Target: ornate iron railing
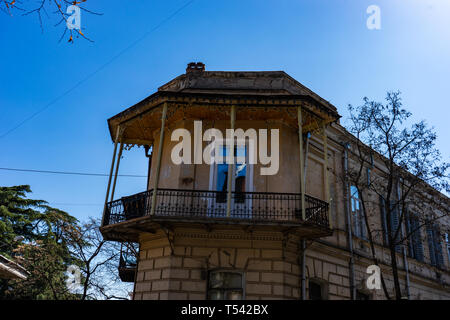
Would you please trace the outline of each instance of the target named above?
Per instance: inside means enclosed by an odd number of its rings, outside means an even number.
[[[232,192],[232,204],[229,217],[227,214],[227,193],[218,191],[185,190],[175,189],[157,189],[154,217],[176,217],[183,218],[247,220],[269,222],[311,223],[323,227],[329,228],[328,213],[328,203],[305,194],[305,222],[302,218],[301,201],[301,194],[293,193],[247,192]],[[151,202],[153,189],[107,203],[104,225],[114,224],[151,214]]]

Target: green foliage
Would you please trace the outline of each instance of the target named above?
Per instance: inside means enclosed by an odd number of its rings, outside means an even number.
[[[81,265],[81,261],[74,257],[69,250],[73,235],[79,228],[77,219],[65,212],[48,206],[46,201],[28,199],[26,194],[31,192],[29,185],[8,187],[0,187],[0,253],[15,258],[29,273],[27,280],[0,280],[0,299],[73,299],[78,297],[68,292],[65,282],[66,278],[65,272],[70,264]]]

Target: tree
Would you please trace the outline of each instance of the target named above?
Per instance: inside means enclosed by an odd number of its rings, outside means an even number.
[[[81,263],[76,258],[70,254],[68,243],[71,239],[67,236],[78,228],[76,219],[65,212],[51,207],[43,200],[26,199],[26,194],[32,191],[27,185],[9,187],[0,187],[0,207],[1,253],[14,258],[28,271],[29,275],[26,280],[1,280],[0,285],[0,297],[6,299],[63,299],[74,298],[65,285],[65,272],[69,265]]]
[[[449,213],[449,199],[437,191],[443,190],[449,193],[448,173],[449,163],[444,162],[435,144],[437,136],[433,129],[428,127],[425,121],[409,124],[411,113],[403,108],[399,92],[388,92],[386,98],[387,103],[383,104],[364,98],[364,104],[357,107],[349,106],[350,116],[350,125],[349,130],[356,138],[351,144],[352,162],[345,179],[354,186],[360,198],[365,227],[370,244],[374,262],[378,264],[375,247],[376,241],[381,238],[389,249],[394,286],[395,298],[400,300],[402,296],[398,272],[397,252],[401,251],[405,254],[406,246],[414,241],[413,236],[424,226],[429,226]],[[371,217],[380,216],[380,211],[383,216],[382,228],[377,228]],[[417,221],[412,227],[409,222],[413,213]],[[388,299],[389,295],[383,280],[383,288]]]
[[[121,248],[119,243],[105,241],[99,231],[100,221],[91,218],[85,223],[80,224],[77,219],[65,212],[47,205],[46,201],[29,199],[25,196],[32,191],[28,185],[8,187],[0,187],[0,252],[14,259],[27,270],[28,276],[26,280],[0,280],[0,299],[52,299],[56,300],[77,299],[126,299],[129,294],[129,286],[119,283],[118,270]],[[73,271],[80,270],[80,277],[76,279],[81,290],[75,290],[66,283],[70,278],[68,272],[71,268]]]
[[[68,29],[66,26],[67,23],[72,23],[73,15],[77,13],[72,9],[75,5],[80,12],[98,15],[102,14],[87,9],[85,6],[86,0],[71,1],[65,0],[39,0],[35,2],[32,1],[0,0],[0,10],[11,17],[16,14],[20,14],[24,16],[29,15],[36,15],[38,18],[39,24],[42,31],[44,30],[43,15],[49,20],[56,19],[55,26],[63,26],[64,31],[59,41],[61,41],[69,29],[69,37],[68,42],[73,43],[74,39],[73,37],[81,37],[92,42],[80,29],[76,28]]]
[[[129,294],[129,285],[122,284],[119,278],[117,269],[119,264],[121,249],[121,245],[116,242],[108,241],[104,240],[99,230],[100,222],[98,219],[90,218],[86,223],[82,224],[81,228],[74,231],[71,235],[70,250],[73,256],[81,261],[81,272],[83,279],[81,284],[80,297],[81,300],[90,299],[127,299]],[[131,244],[126,243],[136,257],[137,252]]]

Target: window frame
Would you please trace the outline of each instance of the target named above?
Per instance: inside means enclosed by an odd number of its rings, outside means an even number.
[[[441,232],[438,225],[430,222],[426,224],[426,231],[428,246],[430,264],[435,267],[439,269],[444,269],[445,265],[443,256],[444,252],[442,244],[443,242],[441,236]]]
[[[350,184],[349,191],[350,189],[350,207],[352,226],[353,235],[360,239],[367,240],[367,233],[363,210],[362,207],[362,201],[358,190],[356,186]],[[352,191],[353,187],[355,192]],[[360,208],[356,209],[356,207],[357,206]]]
[[[405,228],[408,236],[407,242],[408,246],[407,251],[409,257],[416,260],[420,262],[425,262],[423,241],[424,239],[422,235],[422,226],[420,226],[420,222],[419,217],[415,214],[407,210],[405,217]],[[411,231],[416,228],[418,230]]]
[[[216,288],[212,288],[210,287],[211,281],[211,275],[214,273],[240,274],[241,278],[241,300],[245,300],[245,293],[246,295],[245,286],[246,282],[245,277],[245,272],[239,270],[225,269],[212,269],[207,272],[206,299],[209,300],[214,300],[210,298],[210,292],[214,290],[231,291],[235,291],[240,289],[238,288],[222,288],[224,287]],[[226,300],[230,300],[228,299],[223,299]]]

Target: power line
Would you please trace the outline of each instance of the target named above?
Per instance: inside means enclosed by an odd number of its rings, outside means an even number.
[[[40,170],[28,169],[8,168],[4,168],[0,167],[0,170],[10,171],[29,172],[38,173],[57,174],[70,175],[91,176],[96,176],[109,177],[109,174],[99,173],[90,173],[78,172],[58,171]],[[147,176],[145,175],[120,174],[118,174],[118,175],[118,176],[125,177],[132,177],[147,178]]]
[[[104,206],[104,204],[96,203],[64,203],[50,202],[48,203],[52,205],[69,206]]]
[[[145,38],[150,34],[158,29],[165,23],[171,19],[175,16],[181,11],[196,0],[189,0],[186,4],[182,6],[150,30],[145,33],[105,63],[89,74],[86,77],[79,81],[62,94],[58,96],[43,107],[35,112],[1,135],[0,134],[0,139],[4,138],[9,134],[14,131],[33,118],[44,111],[68,94],[102,70],[118,58]]]

